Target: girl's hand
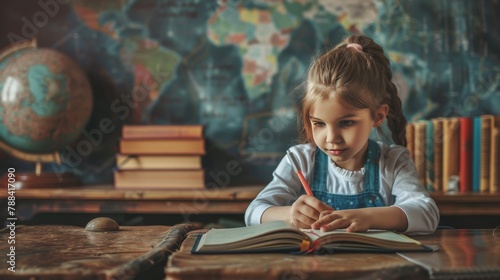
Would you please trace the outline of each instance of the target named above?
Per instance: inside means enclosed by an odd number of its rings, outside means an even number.
[[[334,211],[334,209],[329,206],[315,197],[306,195],[301,195],[292,205],[290,211],[290,219],[291,223],[300,228],[310,228],[312,224],[316,222],[320,218],[320,214],[324,211]]]
[[[321,231],[329,231],[331,230],[345,228],[347,232],[362,232],[367,231],[370,227],[370,220],[369,215],[366,215],[366,211],[368,208],[363,209],[343,210],[334,211],[328,210],[321,212],[318,221],[317,221],[310,225],[312,229],[321,229]]]

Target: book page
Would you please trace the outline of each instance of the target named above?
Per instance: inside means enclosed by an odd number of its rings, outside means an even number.
[[[379,230],[370,230],[366,232],[346,232],[345,229],[339,229],[331,231],[325,232],[321,232],[320,230],[308,229],[300,229],[310,237],[313,241],[322,237],[330,236],[332,240],[337,238],[333,236],[338,236],[339,241],[360,241],[368,239],[371,239],[383,241],[388,241],[392,243],[406,243],[419,244],[421,243],[404,235],[396,233],[391,231]]]
[[[206,233],[206,236],[203,243],[207,245],[218,244],[225,244],[239,242],[245,240],[256,238],[256,237],[269,235],[274,232],[284,231],[289,232],[295,232],[299,234],[302,233],[297,228],[290,224],[286,222],[282,221],[272,221],[274,222],[265,223],[249,227],[244,227],[221,229],[212,229]],[[268,238],[262,238],[262,240],[266,240]],[[272,236],[269,237],[272,239]]]

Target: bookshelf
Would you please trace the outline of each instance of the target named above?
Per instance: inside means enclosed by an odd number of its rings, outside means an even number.
[[[416,167],[418,176],[424,186],[430,191],[444,192],[479,193],[500,193],[500,115],[482,115],[473,117],[442,117],[407,123],[408,138],[408,148]]]
[[[440,210],[441,216],[453,216],[470,215],[474,216],[491,215],[500,215],[500,193],[452,193],[432,192],[430,194],[436,202]]]
[[[28,220],[40,213],[75,213],[112,214],[243,214],[248,205],[264,186],[246,186],[209,190],[124,190],[116,189],[111,185],[96,185],[90,186],[69,188],[23,189],[16,191],[16,210],[17,218],[22,221]],[[468,215],[473,217],[488,216],[500,216],[500,193],[452,193],[430,192],[440,210],[441,216],[455,216]],[[7,192],[0,192],[0,205],[6,210]]]
[[[484,226],[493,227],[499,226],[500,215],[498,206],[500,194],[500,116],[488,114],[477,116],[437,117],[427,120],[420,120],[407,123],[407,130],[408,148],[416,167],[419,179],[429,192],[436,202],[440,210],[442,224],[467,225],[471,228],[473,224]]]
[[[158,190],[145,190],[117,189],[111,185],[96,185],[80,187],[62,188],[28,189],[21,189],[16,191],[16,217],[22,221],[28,220],[40,213],[80,213],[103,214],[242,214],[248,205],[262,188],[258,186],[238,187],[230,187],[221,189],[207,190],[174,189]],[[0,206],[7,210],[7,191],[0,192]]]

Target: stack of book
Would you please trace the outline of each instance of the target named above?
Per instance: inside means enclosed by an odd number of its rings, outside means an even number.
[[[482,115],[473,117],[452,117],[446,118],[442,117],[408,123],[407,130],[408,147],[416,166],[419,178],[429,191],[490,192],[500,192],[500,116],[488,115]]]
[[[117,167],[114,173],[114,186],[118,189],[205,189],[204,169],[202,167],[201,159],[205,152],[205,145],[202,125],[124,125],[119,145],[120,152],[116,155]]]

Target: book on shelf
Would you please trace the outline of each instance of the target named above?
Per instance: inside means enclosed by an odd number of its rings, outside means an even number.
[[[414,137],[414,152],[415,160],[414,160],[418,176],[418,178],[424,187],[426,184],[426,176],[425,172],[426,168],[425,163],[426,159],[425,154],[426,146],[425,148],[426,138],[426,121],[419,121],[414,124],[415,128]]]
[[[490,172],[490,192],[500,192],[500,116],[495,116],[492,121],[491,138],[491,151]]]
[[[118,170],[114,171],[114,185],[116,189],[205,189],[204,173],[204,169],[196,169],[194,170]]]
[[[471,180],[472,172],[472,138],[473,133],[472,122],[473,122],[471,117],[460,117],[460,136],[459,167],[459,188],[460,192],[472,192],[472,178]]]
[[[429,252],[437,250],[436,246],[428,246],[403,234],[390,231],[376,230],[356,233],[343,230],[336,230],[325,232],[309,229],[301,229],[285,221],[275,221],[251,226],[222,229],[213,228],[203,234],[198,235],[191,252],[192,254],[215,253],[227,253],[302,252],[311,252],[317,250],[325,250],[332,253],[345,251],[358,252],[397,252],[410,251]]]
[[[473,131],[472,140],[473,144],[472,151],[472,173],[471,184],[473,192],[480,192],[481,178],[481,138],[482,120],[481,116],[473,117]]]
[[[425,179],[426,184],[425,186],[428,191],[435,191],[434,186],[434,182],[435,178],[434,173],[434,129],[433,122],[429,120],[430,121],[426,121],[426,139],[425,148],[426,146],[425,155],[425,175],[426,181]]]
[[[154,139],[177,138],[203,138],[203,125],[124,125],[122,129],[122,139]]]
[[[460,145],[459,138],[460,134],[459,130],[460,128],[459,117],[453,117],[449,118],[446,118],[443,124],[443,162],[442,175],[443,191],[445,192],[450,191],[449,185],[451,176],[459,176],[459,149]],[[456,191],[454,188],[452,191]]]
[[[197,155],[131,155],[117,154],[116,157],[117,168],[121,170],[149,169],[157,170],[166,169],[201,169],[202,167],[201,156]]]
[[[479,185],[480,192],[489,192],[490,188],[490,178],[491,144],[491,137],[492,123],[494,118],[493,115],[482,115],[481,118],[481,135],[480,158],[481,165],[480,176],[480,187]]]
[[[442,191],[443,189],[442,177],[443,149],[443,128],[444,118],[435,118],[430,121],[433,123],[433,135],[434,133],[433,140],[434,146],[433,150],[434,154],[434,191]]]
[[[413,123],[408,122],[406,126],[406,132],[407,144],[407,148],[409,151],[410,155],[413,160],[415,160],[414,153],[414,136],[415,128]]]
[[[139,154],[157,155],[161,154],[182,155],[180,154],[189,155],[205,155],[205,146],[203,138],[169,139],[126,139],[122,138],[119,143],[120,147],[120,153],[129,155],[132,154],[138,155]]]
[[[424,186],[430,191],[441,191],[446,192],[450,191],[471,192],[495,192],[500,191],[500,158],[499,154],[500,146],[500,115],[490,115],[450,117],[439,117],[433,118],[428,121],[422,120],[413,123],[406,127],[413,127],[413,144],[414,150],[413,155],[418,177],[421,182],[425,174]],[[407,131],[407,136],[412,134]]]

